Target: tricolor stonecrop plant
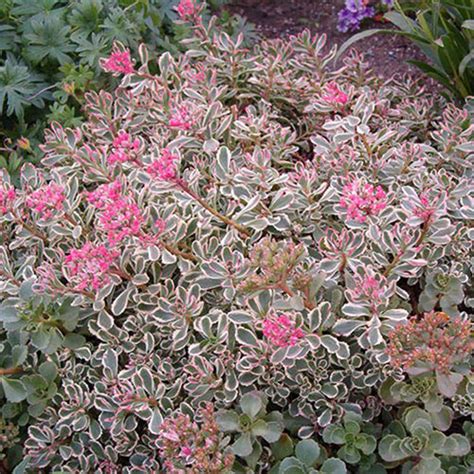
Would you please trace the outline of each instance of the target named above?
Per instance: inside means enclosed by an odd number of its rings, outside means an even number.
[[[358,55],[350,53],[338,70],[332,66],[337,51],[306,31],[287,40],[264,41],[250,49],[219,30],[214,19],[208,24],[200,20],[202,5],[194,0],[181,1],[178,16],[193,32],[184,55],[152,57],[143,46],[136,57],[118,42],[101,67],[122,81],[114,93],[87,93],[87,122],[73,130],[55,123],[46,134],[41,165],[24,165],[19,186],[2,173],[0,180],[0,469],[18,474],[38,472],[157,473],[345,473],[422,472],[429,465],[441,473],[451,464],[459,473],[472,471],[466,427],[473,398],[471,325],[467,316],[473,305],[471,244],[473,209],[471,104],[462,109],[430,97],[420,84],[373,78]]]

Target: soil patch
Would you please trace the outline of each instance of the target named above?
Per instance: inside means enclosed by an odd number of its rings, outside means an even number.
[[[254,23],[258,32],[268,38],[284,37],[301,31],[307,27],[314,33],[326,33],[330,45],[336,44],[341,45],[355,33],[342,33],[337,30],[337,14],[344,4],[344,0],[232,0],[225,8],[234,13],[244,16]],[[406,74],[414,75],[419,77],[421,73],[417,68],[407,63],[406,59],[424,59],[423,54],[411,43],[399,35],[382,35],[372,36],[355,44],[355,48],[364,54],[365,59],[377,74],[387,78],[393,75],[400,76]],[[372,20],[368,20],[362,24],[364,29],[375,28],[387,28],[391,26]]]

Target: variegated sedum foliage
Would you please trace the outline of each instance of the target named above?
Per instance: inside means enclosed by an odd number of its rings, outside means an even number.
[[[191,9],[182,20],[195,22],[191,51],[178,57],[149,58],[144,48],[135,63],[119,45],[103,67],[124,77],[114,96],[104,93],[88,95],[88,122],[73,131],[54,124],[46,137],[41,167],[24,166],[21,187],[13,189],[5,175],[0,182],[0,297],[0,375],[1,385],[0,454],[4,467],[18,472],[171,473],[269,472],[276,473],[468,473],[472,468],[474,381],[469,369],[473,343],[467,314],[473,305],[469,284],[472,270],[472,174],[473,130],[469,111],[429,97],[417,83],[391,81],[384,83],[370,75],[359,56],[349,56],[337,71],[332,63],[336,51],[307,32],[287,40],[265,41],[249,51],[210,24],[204,29],[191,2],[182,3]],[[158,60],[160,75],[150,75],[147,65]]]

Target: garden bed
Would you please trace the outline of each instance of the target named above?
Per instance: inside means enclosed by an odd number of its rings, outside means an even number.
[[[231,12],[244,16],[254,23],[258,32],[262,35],[269,38],[276,38],[296,34],[308,27],[313,33],[326,34],[330,45],[342,44],[352,36],[353,32],[341,33],[337,28],[337,14],[344,4],[343,0],[243,0],[233,0],[225,7]],[[379,75],[387,78],[396,75],[400,76],[406,74],[419,76],[420,72],[417,68],[407,63],[408,59],[422,59],[423,55],[416,47],[405,38],[394,35],[376,35],[355,45],[356,49],[362,53],[372,69]],[[363,28],[386,27],[384,23],[368,20],[363,24]]]

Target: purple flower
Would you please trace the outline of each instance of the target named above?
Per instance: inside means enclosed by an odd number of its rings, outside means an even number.
[[[346,0],[346,6],[338,13],[338,30],[342,32],[355,31],[360,28],[360,24],[365,18],[369,18],[375,16],[375,9],[366,5],[366,3],[362,0]]]

